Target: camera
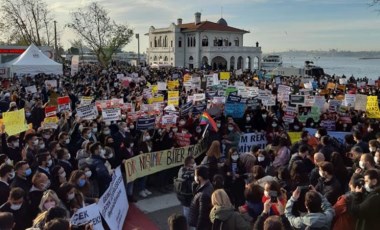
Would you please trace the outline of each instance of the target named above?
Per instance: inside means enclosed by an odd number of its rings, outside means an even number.
[[[308,185],[304,185],[306,186],[298,186],[299,190],[302,191],[309,190],[310,188],[310,186]]]
[[[277,191],[269,191],[269,195],[271,200],[271,203],[277,203],[277,199],[278,195]]]

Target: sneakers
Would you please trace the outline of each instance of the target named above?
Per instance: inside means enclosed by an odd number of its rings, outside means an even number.
[[[144,198],[145,198],[149,195],[146,194],[145,190],[141,190],[143,191],[139,192],[139,196],[143,197]]]
[[[146,190],[142,190],[144,191],[146,195],[152,195],[152,192],[148,191],[150,190],[144,189]]]

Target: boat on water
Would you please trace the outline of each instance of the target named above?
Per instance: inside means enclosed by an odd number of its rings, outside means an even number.
[[[282,61],[282,57],[279,55],[267,55],[262,58],[261,67],[261,69],[268,71],[270,71],[278,67],[281,67],[283,63]]]
[[[291,76],[298,77],[307,78],[314,77],[318,77],[326,75],[323,68],[320,67],[315,65],[312,61],[305,61],[305,64],[303,68],[293,67],[295,66],[285,67],[278,67],[269,72],[272,76],[278,76],[293,77]]]

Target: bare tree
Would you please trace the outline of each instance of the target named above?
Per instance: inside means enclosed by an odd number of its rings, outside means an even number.
[[[380,0],[372,0],[372,2],[370,4],[371,7],[379,7],[375,10],[378,11],[380,14]]]
[[[78,49],[79,53],[81,56],[82,57],[83,57],[84,51],[85,45],[84,47],[83,40],[79,39],[74,40],[70,41],[71,46],[77,49]]]
[[[109,17],[107,10],[94,1],[84,8],[80,8],[76,11],[72,13],[72,22],[66,25],[73,30],[82,38],[84,42],[95,54],[98,60],[103,66],[107,66],[110,62],[114,53],[118,50],[122,48],[130,42],[133,35],[133,30],[126,25],[118,24]]]
[[[33,43],[38,46],[45,45],[50,45],[53,39],[53,17],[47,7],[47,4],[42,0],[2,0],[1,10],[2,14],[1,18],[4,25],[1,29],[4,34],[8,34],[8,40],[12,42],[23,41],[29,44]]]

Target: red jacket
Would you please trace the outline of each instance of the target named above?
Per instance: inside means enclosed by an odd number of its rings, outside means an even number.
[[[332,227],[333,230],[354,230],[355,228],[356,223],[356,219],[348,213],[347,208],[347,195],[343,195],[339,197],[337,201],[333,207],[335,211],[335,216]]]

